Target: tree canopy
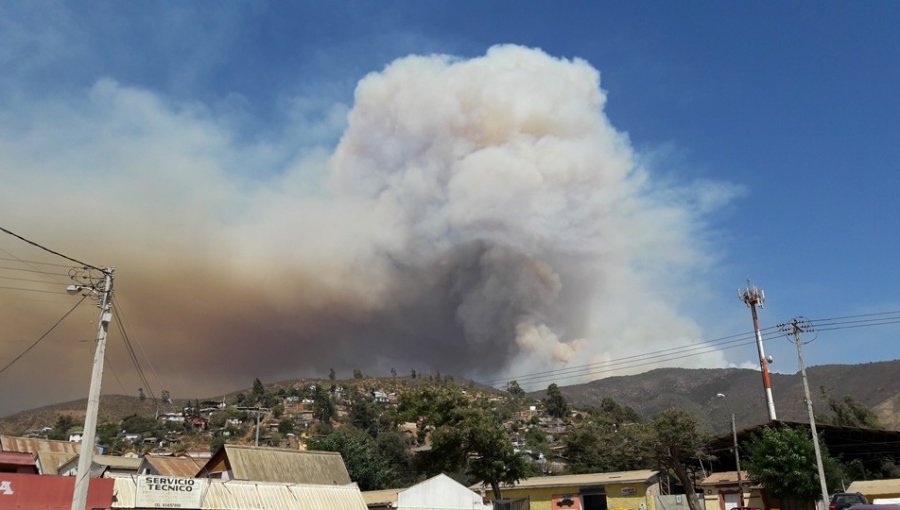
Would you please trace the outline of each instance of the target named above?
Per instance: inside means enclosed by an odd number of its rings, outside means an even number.
[[[765,426],[758,434],[754,434],[749,441],[741,446],[749,453],[745,456],[744,465],[753,480],[764,484],[771,494],[777,497],[795,497],[805,500],[814,500],[819,498],[821,492],[818,476],[813,442],[807,429],[784,427],[774,428]],[[821,450],[826,478],[826,484],[830,491],[839,487],[842,475],[840,465],[829,453],[822,440],[820,439]]]

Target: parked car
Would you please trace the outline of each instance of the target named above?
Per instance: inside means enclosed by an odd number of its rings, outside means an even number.
[[[846,510],[852,506],[860,504],[869,504],[865,497],[865,496],[860,493],[855,493],[839,492],[832,495],[829,510]]]

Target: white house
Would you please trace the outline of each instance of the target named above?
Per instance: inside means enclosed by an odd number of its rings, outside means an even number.
[[[366,492],[362,493],[369,509],[424,510],[490,510],[494,507],[490,504],[484,504],[482,497],[477,493],[443,474],[441,474],[405,489]]]

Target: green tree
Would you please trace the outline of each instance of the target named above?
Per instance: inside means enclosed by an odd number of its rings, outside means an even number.
[[[353,378],[356,379],[361,379],[365,376],[364,375],[360,368],[357,368],[353,369]]]
[[[546,396],[543,400],[545,411],[551,416],[559,418],[562,418],[566,416],[568,409],[568,404],[565,398],[561,393],[558,387],[554,382],[548,386]]]
[[[610,472],[634,470],[653,467],[648,450],[648,428],[640,424],[617,425],[613,423],[599,423],[592,420],[577,426],[570,426],[564,440],[565,456],[568,461],[568,470],[572,473]]]
[[[670,408],[659,415],[649,425],[646,445],[648,452],[663,467],[670,471],[679,481],[684,488],[690,509],[699,510],[700,506],[693,481],[688,469],[688,463],[695,459],[707,459],[711,457],[703,450],[709,439],[698,430],[698,425],[695,417],[678,408]]]
[[[348,420],[350,424],[359,429],[365,431],[374,437],[378,432],[378,413],[371,399],[364,395],[356,391],[351,398],[351,403],[348,412]]]
[[[778,427],[780,428],[764,427],[758,434],[754,434],[748,442],[743,443],[742,447],[748,452],[744,459],[743,464],[752,479],[765,485],[768,491],[776,497],[796,497],[802,500],[814,500],[820,498],[821,491],[818,476],[813,443],[808,430],[801,428]],[[820,438],[822,459],[826,477],[826,484],[830,491],[840,487],[841,469],[838,463],[829,453]]]
[[[313,413],[315,418],[316,418],[326,425],[330,423],[335,413],[335,405],[329,394],[317,385],[314,396]]]
[[[328,451],[339,452],[343,459],[351,479],[358,484],[361,490],[377,490],[386,488],[396,477],[395,470],[380,453],[373,439],[364,431],[351,427],[344,427],[334,431],[327,436],[312,438],[307,443],[310,450]]]
[[[273,406],[272,407],[272,412],[273,418],[278,419],[282,417],[284,413],[285,409],[283,404],[282,403],[278,403]]]
[[[416,370],[412,369],[414,370],[411,370],[411,379],[416,379],[417,375]]]
[[[529,467],[524,458],[515,451],[506,430],[494,413],[487,409],[471,406],[463,408],[456,408],[446,422],[439,425],[432,433],[432,450],[426,453],[430,476],[446,470],[450,472],[462,470],[471,477],[482,480],[490,485],[495,498],[501,498],[500,483],[514,483],[530,474]]]
[[[507,386],[507,391],[512,397],[517,398],[521,398],[525,396],[525,392],[516,380],[512,380],[514,381],[509,382]]]
[[[332,382],[336,380],[336,374],[334,369],[330,367],[329,372],[329,380],[332,381]]]
[[[255,401],[258,402],[262,400],[266,393],[265,387],[259,378],[255,378],[253,383],[252,390],[252,395]]]
[[[822,395],[827,404],[830,414],[815,418],[823,424],[846,427],[881,429],[883,428],[877,416],[867,407],[862,403],[847,395],[842,399],[837,399],[830,397],[821,387]]]
[[[60,414],[52,430],[49,435],[49,439],[66,440],[70,439],[68,432],[75,424],[74,418],[66,414]]]
[[[294,431],[294,425],[293,421],[289,418],[283,418],[279,423],[278,428],[278,432],[285,435]]]

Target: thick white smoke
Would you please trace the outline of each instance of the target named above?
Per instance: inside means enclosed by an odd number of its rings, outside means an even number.
[[[176,103],[103,78],[85,96],[21,105],[0,119],[0,218],[32,237],[97,264],[118,265],[118,302],[129,310],[130,335],[143,343],[167,388],[176,396],[206,396],[260,377],[270,379],[362,369],[370,373],[434,370],[486,380],[608,360],[690,343],[701,335],[695,322],[679,315],[678,301],[703,284],[686,284],[708,267],[703,216],[730,193],[714,184],[676,188],[659,184],[642,167],[627,137],[613,128],[604,113],[606,96],[599,84],[599,73],[585,61],[557,59],[535,49],[498,45],[481,57],[466,60],[443,56],[403,58],[361,80],[338,147],[297,151],[309,144],[288,134],[318,132],[319,127],[285,126],[286,139],[247,143],[202,105]],[[9,334],[26,340],[72,305],[64,296],[45,310],[2,293],[4,323],[31,325]],[[66,363],[72,351],[61,343],[59,350],[42,351],[43,361],[61,366],[36,393],[57,400],[82,394],[83,367]],[[679,362],[696,366],[725,366],[720,351]],[[123,373],[128,359],[113,346],[110,359]],[[72,338],[88,336],[83,322],[72,326]],[[1,246],[29,259],[36,256],[8,243]],[[9,344],[0,346],[4,360],[15,355]],[[3,376],[27,378],[27,364],[22,369]],[[336,106],[326,120],[331,127],[342,107]],[[57,394],[59,387],[71,388],[72,395]]]

